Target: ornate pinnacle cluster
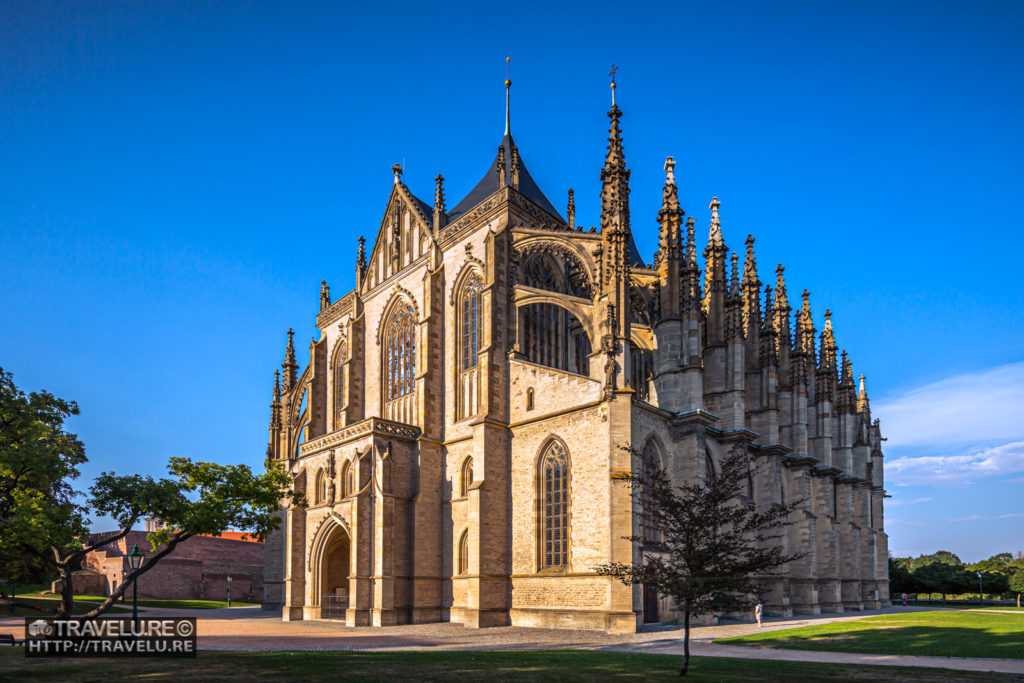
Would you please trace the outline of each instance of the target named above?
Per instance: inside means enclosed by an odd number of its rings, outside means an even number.
[[[600,177],[602,183],[601,198],[602,202],[601,219],[602,245],[602,275],[606,286],[616,279],[623,281],[628,277],[630,263],[628,251],[630,226],[629,197],[630,190],[628,183],[630,172],[626,165],[619,121],[621,113],[616,105],[607,113],[612,121],[609,129],[608,148],[605,163],[601,170]],[[623,301],[623,312],[629,305]]]
[[[742,303],[738,263],[738,255],[734,250],[731,255],[730,276],[728,294],[726,301],[726,339],[730,341],[743,340],[743,326]]]
[[[728,284],[725,259],[728,250],[723,241],[718,210],[720,206],[718,198],[714,197],[709,206],[711,213],[708,242],[704,251],[705,261],[705,285],[703,303],[703,308],[707,317],[707,342],[713,345],[722,342],[726,324],[724,318]]]
[[[295,332],[290,327],[287,332],[288,338],[286,349],[285,359],[281,366],[284,370],[283,381],[283,390],[286,394],[294,386],[297,380],[297,375],[298,365],[296,361],[295,351],[293,337]]]
[[[775,323],[775,316],[772,287],[770,285],[765,287],[764,317],[761,326],[759,344],[759,357],[762,368],[778,367],[778,345]]]
[[[281,420],[281,397],[280,374],[280,370],[275,370],[274,374],[275,376],[272,398],[271,411],[270,429],[275,431],[280,429],[282,425]]]
[[[663,204],[657,216],[661,227],[660,231],[659,248],[662,268],[670,271],[674,274],[679,274],[682,265],[683,249],[681,226],[682,218],[685,213],[680,207],[674,173],[675,163],[673,157],[668,156],[664,166],[666,178],[663,190]]]
[[[841,367],[836,407],[838,412],[843,413],[851,413],[855,411],[857,398],[853,375],[852,366],[847,353],[844,349],[841,354]]]
[[[511,163],[511,184],[515,189],[519,189],[520,158],[518,148],[515,144],[511,144],[511,151],[512,156]]]
[[[697,251],[695,237],[695,217],[689,216],[686,223],[687,231],[686,244],[684,252],[684,313],[688,313],[691,318],[699,317],[701,310],[703,295],[701,287],[700,272],[697,259]]]
[[[820,337],[820,348],[815,386],[815,400],[820,402],[826,400],[831,401],[835,400],[837,381],[837,362],[836,354],[837,350],[831,318],[833,313],[829,310],[825,311],[825,324]]]
[[[760,291],[761,283],[758,277],[754,246],[755,241],[752,235],[748,235],[746,242],[746,255],[744,264],[742,285],[743,305],[743,327],[745,336],[752,340],[751,345],[752,353],[756,353],[759,345],[760,331],[762,327],[760,305]]]
[[[320,297],[320,311],[324,311],[331,306],[331,300],[329,288],[325,280],[321,280]]]

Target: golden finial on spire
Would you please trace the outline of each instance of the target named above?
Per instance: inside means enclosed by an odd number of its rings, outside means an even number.
[[[616,82],[615,81],[615,75],[618,69],[618,67],[613,63],[609,75],[611,78],[611,83],[610,85],[612,93],[612,100],[613,108],[616,104],[615,97]]]
[[[510,74],[510,57],[506,57],[506,65],[507,73],[505,82],[506,92],[506,119],[505,134],[506,136],[510,135],[510,89],[511,85]]]

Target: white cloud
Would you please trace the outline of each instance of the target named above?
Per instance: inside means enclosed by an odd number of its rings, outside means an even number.
[[[1000,519],[1012,518],[1019,517],[1024,517],[1024,512],[1020,512],[1016,513],[1002,514],[997,517]]]
[[[1015,473],[1024,471],[1024,440],[958,455],[950,455],[895,458],[886,462],[886,477],[893,482],[903,485],[967,485],[978,479]]]
[[[882,420],[883,433],[890,448],[930,446],[950,447],[976,445],[983,441],[993,443],[1016,441],[1024,438],[1024,362],[1018,362],[979,372],[961,374],[882,399],[872,405],[872,412]]]
[[[957,522],[978,521],[988,519],[987,517],[980,515],[971,515],[971,516],[960,518],[954,518],[947,520],[950,522]]]
[[[927,502],[934,500],[930,497],[922,497],[911,500],[896,499],[888,501],[885,506],[889,507],[907,505],[912,505]]]

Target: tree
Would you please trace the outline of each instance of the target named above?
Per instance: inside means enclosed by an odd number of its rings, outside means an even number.
[[[787,554],[781,540],[790,515],[799,503],[758,508],[740,496],[745,490],[749,469],[747,456],[736,452],[721,460],[719,473],[703,482],[674,486],[663,469],[639,469],[623,478],[643,511],[643,533],[626,538],[646,548],[640,561],[629,564],[614,562],[596,567],[597,574],[615,577],[627,585],[643,584],[660,593],[672,596],[683,613],[684,639],[684,662],[681,673],[686,676],[690,658],[689,642],[691,618],[702,614],[747,609],[756,604],[759,588],[756,578],[769,575],[804,554]],[[634,461],[644,462],[639,453],[629,448]]]
[[[305,503],[302,495],[291,490],[291,478],[281,467],[273,467],[256,476],[248,466],[193,462],[187,458],[171,458],[168,468],[173,478],[156,480],[149,476],[103,473],[95,480],[83,505],[69,483],[78,476],[77,466],[86,460],[81,442],[62,428],[64,419],[79,412],[76,405],[42,392],[26,396],[15,387],[11,375],[0,370],[0,529],[0,560],[28,556],[44,563],[61,576],[63,588],[56,616],[70,616],[73,602],[72,572],[91,553],[119,540],[145,517],[156,517],[165,521],[168,527],[147,535],[155,552],[141,568],[128,574],[113,594],[82,618],[92,618],[105,613],[133,582],[190,537],[201,534],[218,534],[228,528],[242,529],[260,541],[279,524],[278,512],[286,499],[299,506]],[[90,511],[112,517],[121,529],[88,546],[81,541],[88,536]],[[5,603],[46,610],[6,598]]]
[[[1024,559],[1015,559],[1010,566],[1012,572],[1008,577],[1008,590],[1016,594],[1017,607],[1021,607],[1021,594],[1024,593]]]

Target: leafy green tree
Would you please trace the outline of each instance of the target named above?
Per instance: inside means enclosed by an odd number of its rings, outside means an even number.
[[[1021,594],[1024,593],[1024,559],[1017,559],[1008,567],[1011,571],[1008,577],[1008,590],[1016,594],[1017,607],[1021,607]]]
[[[684,661],[681,673],[686,676],[690,659],[689,639],[691,618],[703,614],[748,609],[756,603],[760,589],[755,578],[768,576],[802,555],[785,553],[780,540],[790,515],[800,503],[755,508],[742,498],[749,473],[747,457],[738,452],[721,460],[719,473],[703,482],[674,486],[664,471],[641,469],[622,478],[643,511],[643,534],[626,538],[645,548],[641,561],[632,564],[608,563],[595,568],[598,574],[615,577],[627,585],[642,584],[662,594],[670,595],[683,614],[684,638]],[[630,448],[634,462],[643,462],[642,455]]]
[[[305,498],[291,490],[291,478],[280,466],[257,475],[247,466],[193,462],[187,458],[171,458],[168,468],[172,478],[156,480],[149,476],[103,473],[97,478],[83,504],[76,498],[70,482],[78,476],[77,466],[86,460],[80,440],[64,431],[63,420],[79,412],[77,406],[44,392],[27,396],[17,389],[10,374],[0,372],[0,559],[27,556],[46,564],[61,577],[63,586],[56,616],[70,616],[73,602],[72,572],[91,553],[119,540],[145,517],[160,517],[168,526],[148,536],[155,553],[137,570],[128,574],[111,596],[82,618],[92,618],[105,613],[137,577],[147,572],[184,540],[199,534],[218,534],[228,528],[242,529],[260,541],[279,524],[278,512],[285,500],[301,506]],[[88,537],[89,512],[111,516],[121,530],[86,546],[81,541]],[[5,597],[4,603],[40,608]]]

